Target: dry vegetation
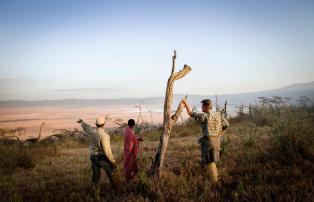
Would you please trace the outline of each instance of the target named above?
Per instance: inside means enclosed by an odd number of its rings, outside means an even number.
[[[165,159],[164,170],[161,178],[154,178],[148,177],[147,172],[151,165],[162,129],[157,127],[143,133],[145,142],[141,144],[139,163],[141,171],[133,184],[125,186],[123,182],[122,162],[123,142],[122,132],[112,133],[112,147],[119,164],[115,177],[118,181],[119,190],[115,193],[110,189],[109,182],[105,176],[102,178],[101,193],[94,195],[91,189],[90,182],[91,171],[87,147],[87,142],[83,139],[75,139],[70,136],[54,143],[42,143],[31,145],[1,143],[0,148],[0,197],[2,201],[95,201],[99,199],[105,201],[205,201],[312,201],[314,196],[314,105],[309,101],[304,100],[297,106],[288,106],[284,103],[270,99],[257,106],[251,105],[248,114],[240,113],[238,117],[231,119],[231,126],[226,133],[222,143],[222,158],[218,165],[221,180],[219,185],[213,186],[209,180],[209,174],[199,166],[200,157],[197,139],[200,133],[200,128],[191,120],[186,121],[183,125],[178,125],[173,128],[169,142]]]

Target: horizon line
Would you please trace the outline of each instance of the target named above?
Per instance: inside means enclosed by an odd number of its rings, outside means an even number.
[[[18,101],[23,102],[38,102],[57,101],[73,100],[84,101],[93,101],[112,100],[132,100],[130,99],[136,100],[140,100],[158,98],[164,98],[165,96],[160,95],[158,96],[138,97],[134,97],[114,98],[105,98],[101,99],[97,98],[93,99],[81,98],[73,98],[53,99],[33,100],[22,99],[18,99],[16,100],[12,99],[2,100],[0,98],[0,102],[10,102],[14,101],[14,102]],[[304,82],[296,83],[288,85],[281,87],[266,90],[258,91],[245,92],[237,93],[215,94],[186,94],[189,96],[228,96],[245,94],[264,93],[268,91],[280,90],[281,89],[297,85],[304,84],[309,84],[314,83],[314,81],[309,81],[311,82]],[[175,93],[172,95],[187,95],[182,93]]]

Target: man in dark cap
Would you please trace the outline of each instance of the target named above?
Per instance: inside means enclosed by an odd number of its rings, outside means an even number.
[[[212,181],[217,184],[218,180],[218,171],[216,166],[216,162],[219,161],[220,156],[219,151],[220,153],[220,137],[225,129],[229,127],[229,123],[221,113],[222,112],[211,112],[213,106],[211,99],[205,99],[201,101],[202,105],[202,112],[198,113],[193,111],[190,106],[186,100],[184,100],[184,104],[188,114],[192,117],[201,125],[202,129],[202,136],[199,140],[200,146],[201,144],[201,149],[202,165],[206,165],[209,168]]]

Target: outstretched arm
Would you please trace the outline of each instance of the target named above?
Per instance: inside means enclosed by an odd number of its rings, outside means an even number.
[[[187,112],[189,115],[190,116],[192,116],[192,110],[189,104],[185,98],[183,102]]]
[[[81,119],[80,119],[76,122],[78,122],[86,133],[89,133],[94,131],[94,128],[89,125],[86,123]]]
[[[203,113],[201,113],[193,112],[192,109],[186,100],[184,100],[184,103],[186,110],[190,117],[192,117],[197,121],[195,122],[202,123],[206,122],[207,118],[205,114]]]

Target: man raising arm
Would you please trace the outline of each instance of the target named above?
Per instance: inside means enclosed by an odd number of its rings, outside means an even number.
[[[202,128],[202,136],[199,140],[200,146],[201,144],[201,149],[202,165],[207,165],[209,168],[212,180],[214,183],[218,183],[218,171],[216,166],[216,162],[219,161],[220,155],[219,156],[220,148],[220,137],[222,133],[229,125],[228,121],[222,116],[220,112],[211,112],[212,108],[212,103],[210,99],[206,99],[201,101],[202,105],[202,113],[193,112],[190,106],[186,100],[182,101],[185,107],[188,114],[196,120],[196,122],[200,124]]]

